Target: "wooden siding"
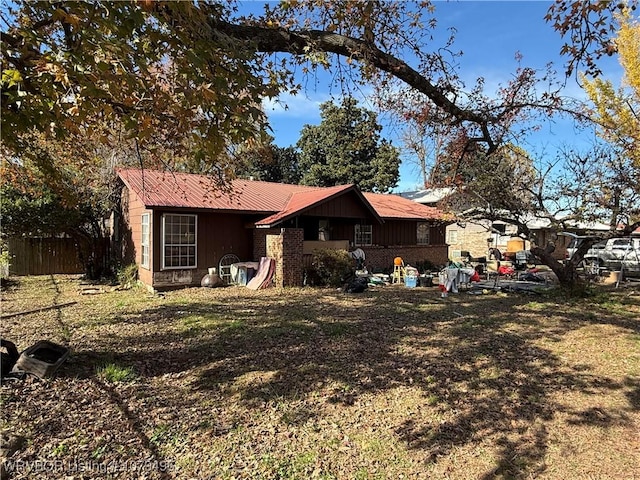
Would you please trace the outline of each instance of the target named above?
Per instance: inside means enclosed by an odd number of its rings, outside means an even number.
[[[385,221],[384,225],[374,225],[372,230],[373,244],[376,245],[416,245],[417,239],[417,222],[399,221]]]
[[[173,210],[153,210],[152,247],[152,258],[153,280],[148,283],[154,286],[169,286],[169,278],[177,278],[178,273],[172,276],[170,272],[187,272],[184,278],[190,278],[188,283],[197,285],[210,267],[218,268],[221,258],[227,254],[236,254],[241,261],[253,260],[253,228],[248,228],[254,217],[242,215],[194,211],[188,210],[179,211]],[[197,264],[195,269],[166,269],[167,275],[158,275],[157,273],[162,271],[162,240],[161,235],[162,215],[168,213],[193,214],[197,216]]]
[[[339,218],[300,217],[295,223],[291,222],[291,227],[298,226],[304,229],[304,241],[318,240],[319,221],[328,219],[330,227],[329,234],[329,240],[347,240],[353,243],[355,234],[355,223],[372,224],[373,240],[373,245],[417,245],[417,220],[387,220],[383,225],[366,220]],[[445,225],[431,225],[430,230],[430,245],[445,245]]]
[[[398,220],[394,221],[386,221],[381,225],[374,223],[372,226],[372,244],[385,246],[392,245],[407,245],[409,246],[417,244],[417,224],[420,222],[405,220],[406,221]],[[332,223],[331,240],[347,239],[353,243],[355,234],[354,225],[356,223],[349,222],[342,222],[338,223]],[[432,225],[430,229],[430,245],[444,245],[444,226]]]
[[[124,187],[122,195],[122,229],[121,242],[122,258],[125,263],[131,263],[135,262],[138,266],[138,276],[141,281],[148,285],[152,285],[152,270],[140,266],[141,262],[141,222],[142,214],[146,213],[150,213],[150,228],[152,233],[156,223],[152,211],[147,209],[134,193]],[[157,256],[154,253],[154,249],[150,248],[150,265],[153,265],[154,260]],[[153,246],[153,238],[152,242],[151,248]]]
[[[362,203],[355,192],[350,192],[346,194],[317,206],[305,212],[304,216],[340,218],[369,219],[373,221],[373,215]]]
[[[430,245],[445,245],[446,241],[445,239],[446,235],[446,225],[442,224],[439,224],[430,226]]]

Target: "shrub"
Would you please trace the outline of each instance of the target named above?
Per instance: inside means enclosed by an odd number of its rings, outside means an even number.
[[[354,261],[345,250],[335,250],[326,249],[315,251],[313,255],[312,268],[310,272],[307,272],[308,276],[314,279],[314,283],[318,285],[341,286],[347,278],[353,275],[354,269]]]
[[[121,266],[117,271],[116,275],[118,283],[124,288],[132,288],[136,284],[138,272],[138,268],[137,264],[133,263],[125,266]]]

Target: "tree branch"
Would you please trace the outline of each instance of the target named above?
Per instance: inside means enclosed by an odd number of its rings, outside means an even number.
[[[460,122],[469,122],[477,124],[490,148],[495,148],[487,126],[491,122],[499,120],[496,116],[484,115],[477,112],[459,107],[428,79],[403,61],[362,40],[330,32],[315,30],[291,31],[281,28],[270,28],[253,25],[240,25],[210,18],[211,35],[221,35],[235,43],[241,42],[245,48],[251,48],[260,53],[287,53],[295,55],[307,55],[311,50],[332,53],[352,59],[374,67],[395,77],[425,95],[437,106]],[[170,15],[172,20],[176,20],[175,15]]]

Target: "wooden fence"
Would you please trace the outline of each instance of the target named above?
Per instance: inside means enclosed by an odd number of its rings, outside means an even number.
[[[9,271],[11,275],[35,275],[58,274],[71,274],[84,273],[84,267],[79,260],[75,241],[70,238],[8,238],[8,245],[10,256],[10,266]]]

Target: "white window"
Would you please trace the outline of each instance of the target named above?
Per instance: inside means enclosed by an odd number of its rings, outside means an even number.
[[[372,246],[372,225],[366,225],[356,224],[355,227],[355,242],[354,242],[356,246]]]
[[[417,225],[417,245],[430,245],[430,227],[429,223],[423,222],[419,222]]]
[[[450,245],[459,243],[458,242],[458,230],[448,230],[447,233],[447,244],[451,244]]]
[[[163,214],[162,219],[162,269],[193,268],[197,267],[196,260],[196,248],[197,228],[196,215],[176,214]]]
[[[141,220],[141,266],[145,268],[150,268],[150,215],[147,213],[142,215]]]

